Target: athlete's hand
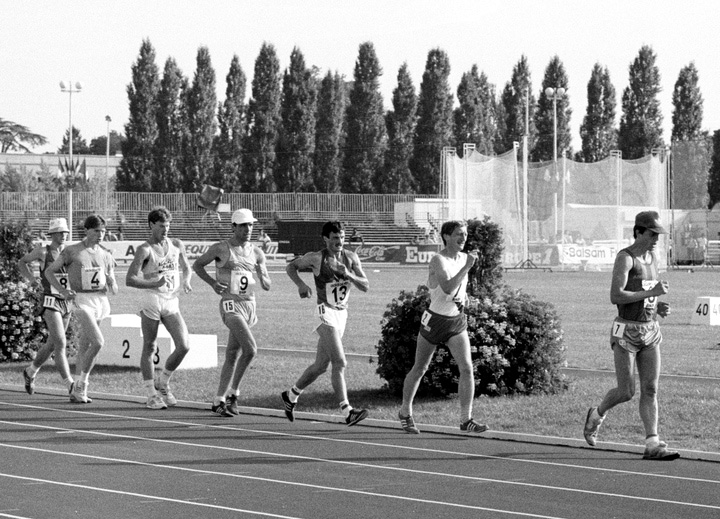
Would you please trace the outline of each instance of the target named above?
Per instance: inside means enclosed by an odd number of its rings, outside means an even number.
[[[217,294],[221,294],[228,288],[227,284],[221,283],[217,281],[213,284],[213,289]]]
[[[310,298],[312,295],[312,290],[308,285],[304,284],[298,288],[298,291],[300,298]]]
[[[185,294],[191,293],[193,289],[189,281],[184,281],[183,284],[183,290]]]
[[[651,292],[653,296],[660,296],[668,293],[669,285],[668,281],[664,280],[659,280],[653,288]]]
[[[466,264],[466,268],[470,269],[471,268],[472,268],[478,259],[478,252],[476,251],[470,251],[467,253]]]
[[[657,307],[657,314],[663,318],[667,317],[670,313],[670,304],[666,302],[663,301],[659,301]]]

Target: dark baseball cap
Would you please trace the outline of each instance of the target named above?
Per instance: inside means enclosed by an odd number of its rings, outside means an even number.
[[[644,211],[637,214],[635,218],[635,226],[643,227],[659,234],[667,234],[668,232],[660,223],[658,211]]]

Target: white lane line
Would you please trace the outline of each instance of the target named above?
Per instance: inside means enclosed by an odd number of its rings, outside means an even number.
[[[217,509],[280,519],[302,519],[295,516],[288,516],[230,507],[205,503],[198,503],[190,501],[163,497],[155,495],[148,495],[137,493],[87,485],[80,485],[72,483],[34,478],[9,474],[0,473],[0,477],[4,477],[21,480],[39,482],[37,483],[56,485],[81,489],[86,490],[91,490],[119,495],[136,497],[153,501],[160,501],[169,502],[177,504],[189,505],[206,508]]]
[[[635,501],[646,502],[668,503],[691,507],[720,510],[720,506],[670,500],[589,490],[516,481],[423,470],[342,460],[335,460],[316,457],[255,450],[216,445],[152,438],[147,437],[90,431],[76,430],[79,434],[115,438],[136,441],[145,441],[155,443],[233,452],[271,457],[324,463],[347,466],[355,468],[366,468],[384,471],[389,471],[470,481],[522,487],[607,497],[622,498]],[[221,473],[226,476],[273,482],[285,484],[298,484],[293,482],[272,480],[239,474]],[[0,447],[36,450],[43,452],[54,452],[60,454],[67,454],[60,451],[45,450],[0,443]],[[13,422],[0,421],[0,423],[7,423],[15,425],[24,425],[33,428],[54,430],[60,428],[35,424],[21,424]],[[336,489],[343,492],[357,492],[351,489]],[[333,488],[323,486],[317,487],[310,485],[314,488]],[[75,453],[66,453],[71,456]]]
[[[16,446],[0,443],[0,447],[4,447],[75,457],[119,463],[174,470],[257,481],[307,488],[316,491],[340,492],[405,501],[481,511],[486,511],[501,514],[542,519],[565,519],[560,517],[527,513],[456,503],[392,495],[346,488],[334,487],[260,477],[182,467],[123,459],[64,452],[32,447]],[[54,484],[104,492],[173,502],[229,510],[236,510],[232,508],[161,497],[98,487],[88,486],[0,473],[0,477],[5,477],[42,482],[46,484]],[[272,517],[286,517],[282,516],[244,510],[237,510],[246,513],[256,513]]]
[[[23,407],[90,416],[108,417],[123,420],[129,420],[178,425],[195,429],[203,428],[245,432],[276,437],[280,436],[298,439],[310,439],[320,441],[353,444],[397,450],[404,450],[418,452],[503,461],[525,464],[530,464],[617,474],[666,479],[681,481],[715,484],[720,484],[720,480],[655,473],[589,466],[543,460],[537,460],[490,455],[403,445],[396,445],[352,439],[336,438],[255,429],[233,425],[220,425],[164,419],[122,415],[92,411],[86,411],[62,409],[24,404],[0,402],[2,404],[18,407]],[[41,425],[15,422],[7,422],[16,425],[25,425],[29,427],[45,427]],[[80,432],[93,433],[89,431],[77,430]]]

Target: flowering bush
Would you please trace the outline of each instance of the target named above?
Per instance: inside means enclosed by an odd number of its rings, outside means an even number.
[[[25,361],[34,358],[39,345],[47,339],[47,331],[41,317],[35,314],[39,301],[37,292],[25,281],[11,282],[0,285],[0,362],[11,361]]]
[[[552,305],[538,300],[529,295],[502,285],[499,257],[503,248],[492,242],[502,239],[499,228],[487,219],[483,221],[475,220],[468,224],[469,236],[467,247],[479,251],[479,266],[472,271],[466,310],[468,321],[468,331],[475,382],[475,395],[491,395],[553,393],[568,388],[559,369],[563,361],[564,350],[559,319]],[[419,286],[416,292],[404,291],[389,304],[381,322],[381,338],[377,346],[378,356],[377,373],[387,382],[388,390],[400,396],[405,376],[413,366],[421,316],[431,302],[427,286]],[[457,392],[459,375],[456,363],[445,345],[439,345],[419,388],[419,394],[446,395]]]
[[[25,361],[34,359],[39,346],[47,339],[47,331],[43,318],[37,314],[42,296],[42,289],[39,284],[33,285],[26,282],[19,273],[16,267],[18,260],[32,249],[32,235],[26,223],[4,222],[0,226],[0,362],[13,361]],[[69,357],[76,349],[75,331],[77,327],[72,317],[67,332],[67,350]]]

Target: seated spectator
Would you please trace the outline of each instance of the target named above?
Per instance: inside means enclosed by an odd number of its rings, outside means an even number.
[[[260,243],[261,249],[264,253],[268,253],[270,248],[271,239],[267,233],[262,229],[260,229],[258,239]]]
[[[351,234],[349,239],[349,243],[360,243],[364,246],[364,239],[362,235],[357,229],[358,228],[354,228]]]

